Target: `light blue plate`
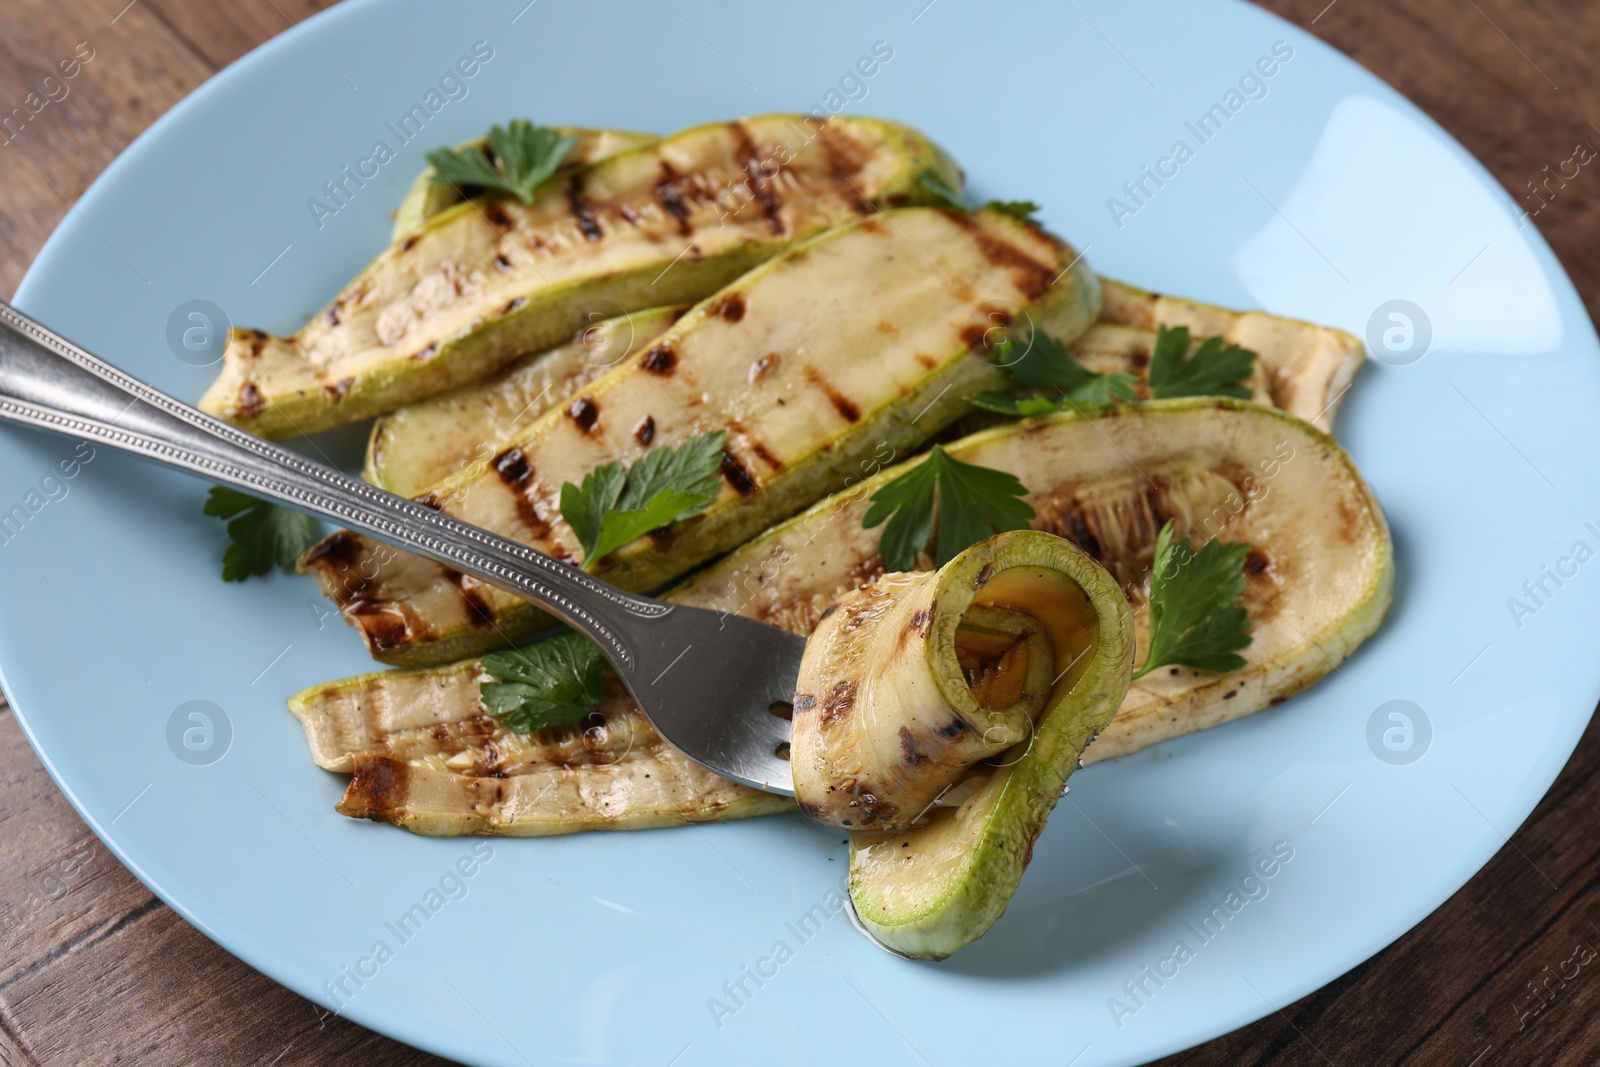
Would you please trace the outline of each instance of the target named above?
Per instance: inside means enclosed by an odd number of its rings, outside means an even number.
[[[792,817],[647,833],[516,842],[424,839],[334,813],[345,780],[314,768],[284,698],[302,686],[372,668],[359,642],[303,579],[220,583],[221,527],[200,515],[204,485],[101,450],[70,479],[50,478],[74,443],[29,432],[0,431],[0,509],[39,507],[0,549],[0,655],[8,697],[47,766],[89,824],[145,883],[215,940],[277,980],[371,1028],[470,1063],[994,1063],[1132,1064],[1205,1040],[1296,1000],[1378,951],[1448,898],[1507,840],[1567,760],[1600,694],[1592,640],[1600,622],[1599,367],[1593,330],[1563,271],[1511,197],[1434,124],[1380,82],[1299,30],[1240,2],[898,3],[876,7],[816,0],[779,22],[766,5],[675,0],[606,5],[514,0],[486,5],[354,2],[307,21],[221,74],[141,137],[66,217],[17,295],[23,309],[177,396],[196,400],[213,373],[176,359],[166,342],[169,316],[188,300],[213,300],[239,324],[294,330],[384,245],[391,211],[429,150],[511,118],[666,131],[720,117],[830,105],[918,124],[964,162],[978,197],[1029,198],[1105,272],[1149,288],[1332,323],[1388,345],[1346,398],[1338,430],[1388,508],[1399,554],[1396,605],[1379,635],[1316,689],[1273,712],[1160,746],[1076,776],[1009,911],[986,938],[943,965],[916,965],[877,950],[826,904],[846,873],[841,839]],[[320,225],[307,203],[357,162],[480,40],[494,52],[415,139]],[[222,708],[203,764],[177,758],[195,700]],[[1293,55],[1231,101],[1226,94],[1274,48]],[[869,80],[848,74],[876,45],[894,54]],[[1134,200],[1122,190],[1146,165],[1169,173]],[[1203,142],[1189,127],[1216,102],[1227,117]],[[427,922],[402,939],[397,921],[420,902]],[[1401,319],[1373,314],[1395,300],[1415,305]],[[1246,879],[1277,848],[1273,877]],[[1181,139],[1193,157],[1161,164]]]

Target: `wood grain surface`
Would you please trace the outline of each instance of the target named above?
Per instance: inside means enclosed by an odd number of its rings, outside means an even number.
[[[339,1062],[405,1065],[443,1063],[326,1013],[229,956],[152,897],[90,833],[49,780],[9,712],[0,709],[0,1063],[7,1065],[316,1065]],[[1387,950],[1298,1003],[1277,1006],[1258,1023],[1166,1060],[1162,1065],[1460,1065],[1600,1063],[1600,967],[1577,965],[1600,950],[1600,775],[1600,726],[1592,726],[1548,796],[1487,867],[1439,910]],[[1420,105],[1483,161],[1513,196],[1541,209],[1534,220],[1569,271],[1592,314],[1600,301],[1600,176],[1583,171],[1545,204],[1529,192],[1581,144],[1600,146],[1600,81],[1592,73],[1600,36],[1600,5],[1535,0],[1271,0],[1265,6],[1347,52]],[[89,184],[138,133],[224,65],[326,5],[315,0],[134,0],[4,0],[0,7],[0,115],[20,106],[64,60],[92,56],[0,150],[0,292],[11,293],[44,240]]]

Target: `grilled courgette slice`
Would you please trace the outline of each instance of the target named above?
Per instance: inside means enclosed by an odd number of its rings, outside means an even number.
[[[624,357],[633,346],[644,346],[669,324],[659,320],[662,308],[595,324],[562,349],[529,355],[497,374],[401,409],[377,421],[370,441],[364,478],[406,497],[417,495],[475,460],[485,460],[509,434],[512,415],[523,425],[543,411],[564,404],[604,366]],[[1329,429],[1346,385],[1362,359],[1361,343],[1343,332],[1253,312],[1238,313],[1172,297],[1153,298],[1109,279],[1101,279],[1104,291],[1116,295],[1103,303],[1099,322],[1070,346],[1076,359],[1094,373],[1128,373],[1141,380],[1147,376],[1156,341],[1155,327],[1180,325],[1217,330],[1233,338],[1247,337],[1258,356],[1245,383],[1256,402],[1285,408],[1323,429]],[[999,421],[984,416],[982,426]]]
[[[315,760],[326,769],[355,775],[337,809],[344,815],[392,823],[424,836],[471,835],[541,836],[585,830],[642,829],[755,816],[794,809],[789,798],[754,790],[715,775],[665,743],[612,675],[604,679],[602,710],[578,725],[547,729],[531,735],[508,732],[481,707],[464,719],[455,712],[461,699],[489,679],[476,661],[425,671],[382,671],[309,689],[291,698],[290,709],[303,720]]]
[[[480,377],[529,352],[556,346],[585,326],[595,311],[608,315],[699,299],[799,240],[887,205],[924,202],[932,197],[917,177],[929,169],[959,183],[959,172],[939,148],[909,127],[868,119],[838,118],[822,123],[792,114],[696,127],[553,178],[540,187],[532,204],[502,199],[462,202],[428,219],[422,231],[389,247],[304,328],[285,338],[243,328],[232,331],[218,378],[201,400],[200,408],[266,437],[308,433],[360,420]]]
[[[499,446],[486,465],[460,473],[418,497],[463,520],[566,559],[582,550],[558,511],[561,487],[608,460],[634,461],[650,447],[671,446],[716,429],[727,430],[722,493],[700,516],[617,551],[590,568],[617,586],[642,591],[659,587],[924,441],[963,411],[967,394],[1003,384],[1000,370],[985,357],[997,311],[1028,320],[1051,335],[1070,342],[1090,326],[1098,309],[1097,279],[1068,244],[1001,212],[908,208],[864,218],[822,234],[756,269],[686,314],[653,344]],[[361,633],[378,659],[401,665],[448,661],[502,645],[549,623],[532,605],[438,565],[351,533],[340,533],[308,552],[301,562]]]
[[[414,496],[476,464],[485,465],[501,448],[495,447],[548,411],[566,406],[580,390],[621,362],[646,350],[654,340],[689,309],[686,304],[598,320],[568,342],[549,351],[530,354],[494,374],[399,409],[375,420],[369,440],[363,473],[365,480],[402,496]]]
[[[474,197],[479,191],[471,188],[463,189],[453,184],[434,181],[434,168],[428,167],[421,172],[410,187],[394,214],[390,243],[397,243],[424,230],[427,220],[460,202]],[[576,136],[578,140],[562,163],[558,173],[567,172],[627,150],[657,142],[657,135],[621,131],[555,126],[555,132],[561,136]],[[457,146],[457,152],[471,150],[489,152],[486,138],[475,138]]]
[[[1380,507],[1347,455],[1324,432],[1278,411],[1225,398],[1163,401],[1000,426],[945,445],[952,457],[1012,473],[1028,485],[1038,527],[1072,540],[1108,569],[1131,598],[1136,632],[1143,643],[1148,621],[1144,586],[1158,532],[1166,520],[1197,543],[1218,536],[1251,544],[1245,604],[1254,628],[1243,668],[1223,675],[1183,668],[1158,671],[1133,683],[1117,715],[1083,757],[1092,763],[1276,706],[1331,671],[1377,628],[1393,594],[1393,549]],[[595,820],[534,800],[494,802],[507,779],[535,773],[582,784],[586,796],[606,798],[621,827],[632,816],[706,821],[793,807],[727,781],[700,799],[695,782],[676,776],[668,796],[609,789],[612,779],[648,772],[610,770],[617,748],[645,754],[661,740],[625,694],[611,689],[594,721],[594,759],[573,745],[545,756],[550,734],[533,745],[493,719],[479,698],[480,667],[470,661],[449,667],[370,674],[313,687],[292,700],[319,766],[355,774],[340,810],[430,833],[543,834],[590,828]],[[905,467],[880,472],[775,527],[672,590],[666,599],[757,619],[798,634],[810,634],[829,605],[884,573],[875,531],[860,526],[872,493]],[[449,789],[421,783],[452,774],[460,780]],[[412,767],[408,777],[394,772],[395,763]]]

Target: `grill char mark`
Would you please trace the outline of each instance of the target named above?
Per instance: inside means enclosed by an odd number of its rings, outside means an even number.
[[[655,197],[665,211],[677,221],[679,234],[686,236],[692,232],[692,227],[689,221],[690,208],[685,200],[680,182],[681,177],[670,164],[664,160],[660,162],[661,175],[654,187]]]
[[[516,227],[516,222],[507,212],[505,208],[499,201],[491,200],[482,208],[484,217],[501,235]]]
[[[991,328],[977,323],[964,326],[960,332],[960,337],[969,350],[974,352],[990,350],[989,340]]]
[[[836,683],[824,703],[819,722],[824,727],[832,725],[849,712],[855,703],[858,685],[854,680],[843,680]]]
[[[472,585],[466,575],[453,569],[447,569],[445,577],[458,590],[473,625],[478,628],[492,628],[496,621],[495,614],[479,589]]]
[[[366,641],[374,651],[387,651],[405,647],[414,640],[425,640],[432,635],[414,634],[405,616],[398,616],[381,603],[362,599],[353,599],[346,604],[346,614],[361,630]]]
[[[762,162],[758,157],[757,149],[746,128],[740,123],[733,126],[741,168],[749,181],[752,192],[760,203],[770,232],[775,235],[783,235],[786,228],[779,214],[782,204],[770,179],[764,172]]]
[[[877,209],[873,202],[865,197],[851,179],[860,172],[863,161],[841,144],[838,136],[825,121],[816,131],[829,167],[829,177],[841,197],[860,215],[870,215]]]
[[[1036,300],[1048,290],[1059,272],[1044,264],[1014,245],[994,235],[975,220],[962,213],[951,211],[945,215],[971,235],[983,256],[994,266],[1011,271],[1016,286],[1029,301]]]
[[[731,451],[724,449],[720,469],[721,477],[743,498],[748,498],[756,493],[759,486],[746,467]]]
[[[361,543],[358,535],[347,529],[331,535],[309,549],[303,556],[305,565],[331,574],[346,571],[356,563],[361,554]]]
[[[783,471],[784,467],[782,461],[767,448],[760,440],[748,439],[747,443],[753,453],[775,472]]]
[[[817,369],[807,364],[803,369],[803,374],[809,382],[823,392],[840,416],[850,423],[858,422],[861,417],[861,411],[857,405],[831,385]]]
[[[598,420],[600,413],[599,407],[591,398],[584,396],[579,396],[568,406],[567,413],[581,431],[586,434],[592,431]]]
[[[402,806],[409,790],[410,767],[405,761],[383,756],[357,757],[356,771],[337,809],[344,815],[381,822],[395,823],[403,813]]]
[[[727,428],[731,433],[739,436],[746,447],[771,469],[776,472],[784,470],[784,465],[781,460],[768,449],[764,442],[757,438],[742,424],[735,420],[729,420]]]
[[[240,416],[247,418],[252,418],[261,413],[266,408],[266,399],[257,385],[252,381],[246,381],[241,387],[238,395],[237,406]]]
[[[513,495],[518,515],[533,537],[544,538],[549,534],[550,524],[540,513],[535,502],[529,496],[527,490],[534,480],[534,472],[520,448],[512,447],[496,455],[491,462],[494,470]]]
[[[568,186],[566,193],[570,212],[576,220],[586,240],[592,243],[603,239],[604,233],[595,216],[592,208],[584,197],[582,182],[579,177],[574,176]]]
[[[905,764],[911,765],[921,765],[930,762],[930,758],[922,750],[915,737],[906,726],[901,726],[898,731]]]
[[[654,346],[645,353],[641,360],[641,366],[648,372],[661,376],[666,376],[672,374],[678,362],[677,354],[670,344],[662,343]]]

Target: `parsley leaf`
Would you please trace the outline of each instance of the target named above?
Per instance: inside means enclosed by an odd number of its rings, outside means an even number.
[[[317,523],[312,517],[224,486],[211,488],[204,506],[204,514],[228,521],[227,530],[231,543],[224,552],[222,576],[225,581],[246,581],[251,575],[267,575],[275,565],[292,573],[298,556],[318,540]]]
[[[967,398],[968,402],[978,408],[1014,417],[1026,417],[1050,414],[1063,410],[1062,403],[1044,396],[985,391]]]
[[[996,533],[1027,528],[1036,511],[1021,498],[1028,490],[1016,477],[1008,473],[962,462],[950,456],[941,446],[935,445],[925,461],[879,488],[871,498],[872,504],[863,520],[863,528],[870,529],[887,522],[878,545],[888,570],[903,571],[915,568],[918,553],[928,549],[937,516],[936,544],[933,553],[936,566],[941,566],[973,544]]]
[[[997,354],[997,362],[1012,381],[1019,385],[1043,388],[1053,388],[1069,392],[1094,377],[1061,342],[1040,330],[1035,329],[1026,348],[1020,348],[1014,340],[1007,338]]]
[[[1108,403],[1108,397],[1133,401],[1135,376],[1124,373],[1095,374],[1083,366],[1062,342],[1040,330],[1034,330],[1028,348],[1019,352],[1014,342],[1008,340],[999,353],[999,363],[1014,383],[1024,386],[1058,391],[1071,399],[1097,403]]]
[[[966,206],[964,194],[958,189],[951,186],[939,172],[931,168],[925,168],[917,174],[916,181],[930,194],[943,206],[965,210]]]
[[[1250,388],[1239,383],[1250,376],[1255,358],[1254,353],[1236,344],[1224,345],[1221,338],[1208,337],[1191,353],[1191,336],[1188,327],[1169,328],[1160,326],[1148,374],[1148,383],[1151,395],[1156,398],[1219,395],[1249,400],[1253,394]]]
[[[521,733],[578,722],[599,706],[604,657],[598,647],[578,633],[568,632],[524,648],[487,654],[481,658],[482,668],[496,680],[479,684],[481,699],[493,715],[510,729]]]
[[[991,200],[984,205],[985,209],[1005,214],[1036,227],[1042,225],[1036,216],[1042,206],[1030,200],[1011,201],[999,200]]]
[[[931,168],[926,168],[917,174],[916,180],[926,192],[930,193],[939,205],[964,210],[970,209],[965,193],[950,185],[939,172]],[[993,199],[984,204],[983,209],[1005,214],[1035,227],[1042,225],[1036,216],[1041,209],[1040,205],[1030,200],[1005,200]]]
[[[514,119],[507,128],[493,126],[486,138],[493,162],[476,146],[457,150],[442,148],[428,152],[425,157],[434,170],[432,182],[501,192],[514,196],[526,203],[532,203],[534,189],[553,174],[578,142],[577,136],[562,136],[554,129],[537,126],[524,119]]]
[[[1149,636],[1145,662],[1132,676],[1136,679],[1161,666],[1183,665],[1221,673],[1241,668],[1246,662],[1237,652],[1251,644],[1250,621],[1241,601],[1245,583],[1243,567],[1251,546],[1246,543],[1210,541],[1195,553],[1188,538],[1173,540],[1173,522],[1167,521],[1158,537],[1151,579]]]
[[[1096,375],[1068,394],[1067,400],[1094,405],[1104,406],[1119,402],[1130,402],[1136,399],[1135,387],[1138,381],[1137,376],[1123,372],[1109,372]]]
[[[1036,329],[1027,349],[1019,352],[1016,343],[1009,339],[1002,345],[997,362],[1016,385],[1046,392],[1042,395],[1011,396],[987,391],[967,399],[977,407],[1012,416],[1040,415],[1085,404],[1098,406],[1137,400],[1137,376],[1123,372],[1093,373],[1080,364],[1066,345]],[[1256,354],[1235,344],[1225,346],[1220,338],[1211,337],[1194,348],[1188,327],[1159,327],[1146,385],[1152,398],[1219,395],[1248,399],[1253,395],[1250,388],[1239,383],[1250,376]]]
[[[1084,404],[1103,405],[1136,399],[1136,376],[1121,372],[1095,374],[1080,364],[1064,343],[1036,329],[1027,348],[1019,351],[1015,342],[1009,339],[1000,347],[997,363],[1018,386],[1051,391],[1058,395],[1015,395],[993,392],[984,392],[968,398],[969,402],[983,409],[1014,416],[1040,415]]]
[[[721,487],[718,472],[724,458],[722,451],[727,431],[720,430],[694,438],[676,447],[654,449],[626,470],[619,460],[590,470],[580,485],[563,484],[559,509],[584,548],[583,567],[591,572],[605,556],[649,532],[700,513],[717,498]]]

